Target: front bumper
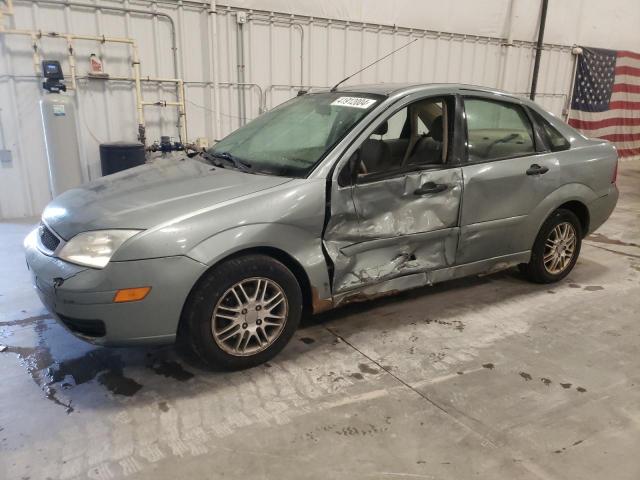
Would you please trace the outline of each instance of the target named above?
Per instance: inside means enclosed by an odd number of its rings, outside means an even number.
[[[193,285],[206,269],[205,265],[185,256],[175,256],[133,261],[111,262],[102,270],[78,266],[44,254],[37,247],[36,229],[27,236],[24,244],[27,265],[32,275],[32,282],[43,304],[66,328],[79,337],[96,344],[108,346],[123,346],[141,344],[158,344],[174,342],[183,305]],[[151,290],[144,300],[124,303],[114,303],[113,299],[117,289],[151,286]]]

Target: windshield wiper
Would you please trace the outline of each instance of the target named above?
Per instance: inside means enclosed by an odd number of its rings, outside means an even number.
[[[231,154],[227,152],[213,152],[203,151],[201,154],[205,159],[209,161],[214,165],[225,169],[225,165],[231,164],[235,168],[244,172],[248,172],[252,169],[250,164],[239,159]],[[222,162],[226,160],[226,163]]]

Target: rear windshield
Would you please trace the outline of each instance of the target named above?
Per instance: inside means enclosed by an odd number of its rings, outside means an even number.
[[[381,100],[379,96],[351,93],[319,93],[301,95],[284,103],[259,117],[229,135],[216,144],[209,152],[220,155],[229,155],[248,165],[251,171],[281,176],[296,177],[305,177],[333,146]]]

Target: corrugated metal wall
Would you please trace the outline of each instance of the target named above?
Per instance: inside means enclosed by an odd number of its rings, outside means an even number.
[[[248,11],[219,5],[211,16],[208,2],[113,2],[98,0],[86,7],[38,1],[15,0],[15,15],[5,18],[5,27],[37,30],[134,38],[139,45],[142,76],[185,79],[188,140],[220,138],[243,123],[294,95],[301,86],[328,86],[409,41],[419,39],[390,58],[353,78],[349,83],[395,82],[460,82],[497,87],[525,95],[529,88],[534,52],[532,43],[518,41],[507,48],[503,39],[367,24],[273,12]],[[11,150],[12,161],[0,162],[0,217],[7,218],[38,214],[50,198],[38,102],[42,94],[39,78],[34,75],[32,39],[0,33],[0,149]],[[137,127],[133,82],[87,79],[89,54],[101,55],[107,74],[131,77],[131,52],[128,46],[79,40],[73,43],[79,81],[75,94],[79,113],[79,131],[86,180],[100,176],[98,148],[100,142],[136,139]],[[568,95],[573,62],[569,46],[547,45],[543,54],[537,100],[549,110],[561,115]],[[145,107],[148,140],[157,140],[161,135],[178,136],[177,111],[172,107]],[[41,57],[60,60],[66,73],[69,69],[67,45],[62,38],[42,38],[36,40]],[[144,100],[176,100],[175,85],[143,81]],[[116,8],[140,10],[128,14]]]

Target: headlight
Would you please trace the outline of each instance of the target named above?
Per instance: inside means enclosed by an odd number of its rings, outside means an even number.
[[[77,235],[64,245],[58,255],[62,259],[76,264],[100,269],[105,267],[119,247],[127,240],[141,231],[139,230],[104,230],[100,231],[94,231],[84,232]]]

